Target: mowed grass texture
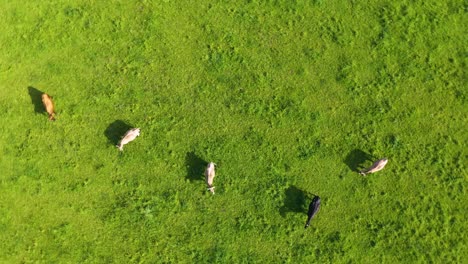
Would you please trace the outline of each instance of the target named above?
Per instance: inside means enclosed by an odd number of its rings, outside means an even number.
[[[396,263],[462,263],[467,260],[467,93],[466,4],[461,1],[260,1],[23,1],[0,1],[0,261],[6,263]],[[57,121],[49,122],[36,96],[42,92],[52,95],[57,108]],[[208,193],[202,172],[209,161],[217,162],[216,195]],[[367,166],[383,156],[390,160],[385,169],[365,177],[357,174],[358,165]],[[315,194],[321,196],[322,206],[308,229],[304,229],[307,207]],[[141,135],[119,152],[115,145],[129,127],[141,127]]]

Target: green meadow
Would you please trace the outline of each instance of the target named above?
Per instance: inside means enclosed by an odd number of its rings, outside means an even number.
[[[64,0],[50,1],[0,0],[0,263],[466,263],[468,258],[467,113],[468,4],[460,0],[395,1],[265,0],[214,1],[210,0],[130,0],[126,1]],[[216,163],[215,196],[208,192],[204,177],[205,166],[211,161]],[[363,177],[356,172],[384,156],[390,160],[382,171]],[[142,134],[120,152],[115,146],[129,128],[140,127]],[[48,93],[54,99],[57,121],[49,121],[41,100],[41,93]],[[321,208],[306,230],[307,207],[315,194],[321,197]]]

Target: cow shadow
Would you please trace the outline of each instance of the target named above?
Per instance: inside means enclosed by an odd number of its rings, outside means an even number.
[[[31,86],[28,87],[28,92],[30,96],[31,100],[32,105],[33,103],[35,113],[39,113],[40,114],[45,112],[46,110],[43,104],[42,100],[42,96],[43,92]]]
[[[355,149],[349,153],[346,157],[344,161],[344,163],[348,166],[350,170],[358,172],[363,168],[363,164],[367,161],[371,161],[376,158],[370,154],[358,149]]]
[[[202,159],[193,152],[187,152],[185,160],[187,171],[186,179],[190,181],[191,182],[198,180],[204,180],[203,172],[204,172],[206,166],[209,163]]]
[[[281,216],[285,217],[286,213],[290,212],[297,213],[304,213],[306,214],[308,209],[308,205],[313,197],[316,195],[311,194],[300,189],[295,186],[290,186],[285,190],[285,194],[284,205],[279,209]]]
[[[134,127],[133,126],[128,124],[125,122],[121,120],[116,120],[110,124],[104,132],[105,135],[108,139],[111,144],[116,145],[117,145],[120,140],[125,134],[125,133],[129,130]]]

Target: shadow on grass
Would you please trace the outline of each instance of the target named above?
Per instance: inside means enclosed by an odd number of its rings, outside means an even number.
[[[116,145],[117,145],[120,140],[125,134],[129,129],[133,128],[134,127],[130,125],[121,120],[116,120],[108,126],[104,133],[105,135],[108,139],[111,144]]]
[[[357,149],[355,149],[348,154],[345,159],[344,162],[352,171],[358,172],[363,168],[363,164],[367,161],[371,161],[376,158],[375,157],[361,150]]]
[[[187,152],[185,161],[186,163],[187,170],[187,174],[186,179],[187,179],[191,182],[198,180],[204,180],[204,178],[203,173],[208,163],[202,159],[193,152]]]
[[[35,113],[44,113],[46,110],[42,102],[42,96],[43,92],[31,86],[29,86],[28,89],[29,94],[31,98],[31,101],[34,106],[34,109]]]
[[[288,212],[301,213],[307,214],[308,206],[311,200],[316,195],[310,194],[300,189],[295,186],[291,186],[285,190],[285,196],[284,205],[280,209],[280,214],[284,217]]]

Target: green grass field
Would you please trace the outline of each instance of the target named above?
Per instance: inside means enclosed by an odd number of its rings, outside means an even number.
[[[462,0],[394,1],[369,1],[281,0],[271,1],[153,0],[108,1],[78,0],[38,1],[0,0],[0,263],[466,263],[468,258],[467,115],[468,4]],[[216,195],[207,192],[203,174],[207,162],[217,162]],[[114,146],[129,127],[141,127],[141,135],[121,152]],[[390,159],[385,169],[364,178],[356,172],[359,166],[367,167],[383,156]],[[314,195],[322,197],[321,209],[308,229],[304,229],[307,207]],[[58,121],[49,122],[39,97],[44,91],[54,98]]]

